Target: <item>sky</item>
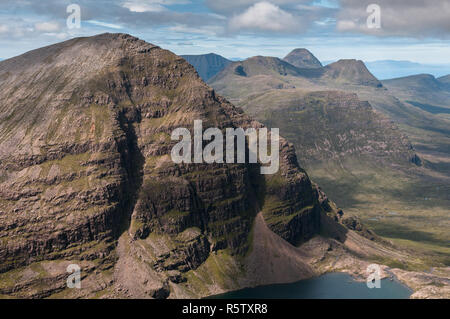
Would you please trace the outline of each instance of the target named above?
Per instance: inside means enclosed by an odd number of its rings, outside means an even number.
[[[262,55],[282,57],[295,48],[303,47],[308,49],[322,61],[333,61],[344,58],[354,58],[366,61],[387,60],[403,60],[427,64],[450,64],[450,0],[262,0],[75,0],[0,0],[0,58],[9,58],[33,49],[79,36],[87,36],[107,32],[128,33],[179,54],[201,54],[213,52],[231,59]],[[67,7],[74,4],[80,7],[80,28],[69,28],[66,21],[73,12]],[[69,19],[72,27],[75,20]]]

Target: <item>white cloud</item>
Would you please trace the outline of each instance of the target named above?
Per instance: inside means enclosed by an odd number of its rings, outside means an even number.
[[[34,26],[36,30],[36,31],[45,32],[54,32],[59,30],[60,28],[59,23],[55,22],[43,22],[41,23],[36,23]]]
[[[122,7],[129,9],[132,12],[136,12],[140,13],[145,12],[160,12],[168,9],[164,5],[182,4],[186,4],[191,2],[190,1],[184,0],[129,0],[122,3]]]
[[[425,37],[446,38],[450,38],[450,0],[437,0],[433,1],[417,0],[405,0],[401,1],[383,0],[371,1],[373,0],[340,0],[341,7],[337,16],[338,20],[337,27],[337,31],[360,33],[381,36],[400,36],[421,38]],[[368,4],[375,3],[380,6],[381,29],[367,27],[367,19],[370,13],[367,12]]]
[[[60,40],[63,40],[69,37],[69,34],[65,33],[66,32],[56,33],[51,32],[47,33],[43,33],[43,35],[47,36],[54,37]]]
[[[165,10],[167,9],[159,4],[153,4],[134,2],[125,2],[122,6],[128,9],[132,12],[136,12],[140,13],[145,12],[160,12]]]
[[[9,27],[6,25],[0,25],[0,34],[3,33],[7,33],[9,31]]]
[[[300,21],[291,14],[283,10],[279,7],[271,3],[263,1],[265,2],[259,2],[250,7],[244,12],[231,18],[229,24],[230,29],[234,31],[242,29],[278,32],[289,31],[289,32],[296,31],[300,31]]]
[[[197,28],[191,27],[184,25],[178,25],[167,28],[170,31],[175,32],[183,34],[189,33],[200,34],[210,36],[214,36],[218,34],[223,32],[223,28],[220,26],[205,26]]]
[[[358,29],[358,25],[354,21],[348,20],[340,20],[342,21],[338,21],[337,25],[337,29],[340,31],[347,31],[354,30]]]
[[[85,22],[102,27],[105,27],[113,29],[122,29],[123,27],[119,25],[95,20],[89,20]]]

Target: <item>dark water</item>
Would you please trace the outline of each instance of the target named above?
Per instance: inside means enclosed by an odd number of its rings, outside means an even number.
[[[322,276],[289,284],[277,284],[244,289],[215,296],[209,297],[215,299],[224,299],[228,298],[233,299],[272,299],[276,298],[285,299],[407,299],[412,293],[409,288],[394,280],[386,279],[381,280],[381,288],[368,289],[366,282],[356,282],[350,275],[343,273],[330,273]]]

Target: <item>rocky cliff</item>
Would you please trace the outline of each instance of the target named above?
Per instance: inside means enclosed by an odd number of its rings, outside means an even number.
[[[192,128],[194,119],[202,119],[204,127],[258,127],[262,126],[219,96],[200,79],[192,66],[183,59],[167,51],[128,35],[120,34],[105,34],[88,38],[79,38],[33,51],[0,63],[0,275],[1,279],[0,294],[44,297],[65,289],[60,284],[67,261],[79,263],[96,276],[93,285],[100,291],[114,282],[120,291],[127,291],[129,296],[145,296],[163,298],[173,295],[184,295],[169,285],[195,281],[192,272],[218,254],[234,261],[250,252],[252,223],[261,210],[271,230],[292,244],[299,244],[319,232],[321,208],[317,191],[304,171],[298,166],[293,146],[281,138],[280,144],[280,171],[275,175],[260,176],[259,164],[174,164],[170,158],[171,142],[170,133],[177,127]],[[23,285],[13,284],[26,271],[28,280]]]

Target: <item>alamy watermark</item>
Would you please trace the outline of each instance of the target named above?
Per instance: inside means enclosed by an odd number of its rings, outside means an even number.
[[[81,27],[81,9],[79,5],[77,4],[70,4],[69,6],[68,4],[66,11],[69,15],[67,18],[66,23],[67,27],[69,30],[76,29],[80,29]]]
[[[67,266],[66,271],[70,274],[67,279],[66,281],[67,287],[72,289],[74,288],[81,289],[81,269],[79,265],[75,264],[71,264]]]
[[[245,130],[241,128],[226,128],[225,133],[225,148],[223,132],[218,128],[208,128],[203,132],[202,120],[194,120],[194,135],[192,144],[191,132],[186,128],[178,128],[173,131],[171,135],[172,141],[180,141],[172,148],[171,155],[172,161],[178,164],[185,163],[224,163],[224,148],[225,150],[225,163],[259,163],[263,164],[260,169],[261,174],[274,174],[278,172],[279,168],[279,128],[272,128],[270,131],[270,140],[271,148],[269,153],[268,146],[269,133],[267,128],[249,128]],[[248,160],[246,157],[246,140],[248,137]],[[212,141],[206,145],[203,149],[203,141]]]
[[[377,264],[371,264],[367,267],[366,271],[368,274],[367,281],[366,279],[366,284],[369,289],[377,288],[381,288],[381,269],[379,265]]]
[[[379,5],[377,4],[371,4],[367,6],[366,11],[366,12],[370,14],[367,19],[366,22],[367,24],[367,28],[372,29],[380,29],[381,27],[381,9]]]

